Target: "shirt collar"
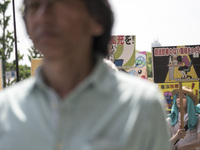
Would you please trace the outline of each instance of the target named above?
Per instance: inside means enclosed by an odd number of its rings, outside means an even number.
[[[116,82],[111,82],[113,79],[114,81],[115,75],[113,74],[118,73],[108,68],[108,66],[104,63],[103,62],[103,57],[99,57],[98,56],[96,65],[95,67],[89,76],[75,88],[72,92],[76,92],[81,91],[85,89],[90,87],[93,88],[102,94],[109,94],[111,89],[114,87]],[[37,88],[38,88],[43,91],[49,90],[53,90],[49,86],[45,84],[42,74],[42,72],[41,67],[36,74],[35,78],[35,82],[32,89]]]
[[[89,78],[91,84],[93,84],[95,89],[102,94],[110,94],[110,92],[113,88],[117,86],[117,81],[116,83],[117,78],[115,74],[120,73],[116,71],[115,71],[108,66],[108,65],[103,62],[103,57],[99,57],[98,60],[98,62],[95,68],[91,74],[88,78]]]

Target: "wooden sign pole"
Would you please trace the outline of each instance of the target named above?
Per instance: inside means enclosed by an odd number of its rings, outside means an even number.
[[[180,105],[180,110],[181,124],[181,128],[184,128],[184,120],[183,107],[183,97],[182,86],[182,82],[179,82],[179,91]]]

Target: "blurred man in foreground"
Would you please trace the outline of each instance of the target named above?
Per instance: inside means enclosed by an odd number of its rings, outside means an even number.
[[[156,87],[149,83],[130,77],[126,74],[109,69],[103,62],[103,58],[107,55],[107,47],[110,37],[113,21],[113,15],[107,0],[24,0],[24,20],[26,25],[27,31],[35,46],[44,56],[44,61],[41,68],[36,77],[27,80],[6,89],[0,95],[0,149],[5,150],[112,150],[168,150],[169,146],[164,114],[161,102],[161,95]]]

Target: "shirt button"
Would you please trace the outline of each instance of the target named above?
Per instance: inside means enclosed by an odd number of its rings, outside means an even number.
[[[58,105],[54,103],[53,105],[52,103],[52,108],[53,110],[57,110],[58,109]]]
[[[61,150],[63,146],[62,142],[57,142],[56,145],[56,150]]]

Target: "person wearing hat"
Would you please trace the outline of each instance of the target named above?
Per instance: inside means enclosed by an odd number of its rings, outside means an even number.
[[[180,112],[180,96],[179,94],[180,90],[175,88],[172,92],[173,99],[173,103],[170,116],[167,120],[169,127],[171,135],[171,139],[170,140],[172,144],[174,149],[181,150],[196,150],[197,147],[200,147],[200,116],[195,115],[197,114],[196,106],[198,103],[197,97],[194,94],[192,89],[187,86],[183,86],[182,89],[183,104],[184,124],[184,128],[180,128],[181,121]]]

